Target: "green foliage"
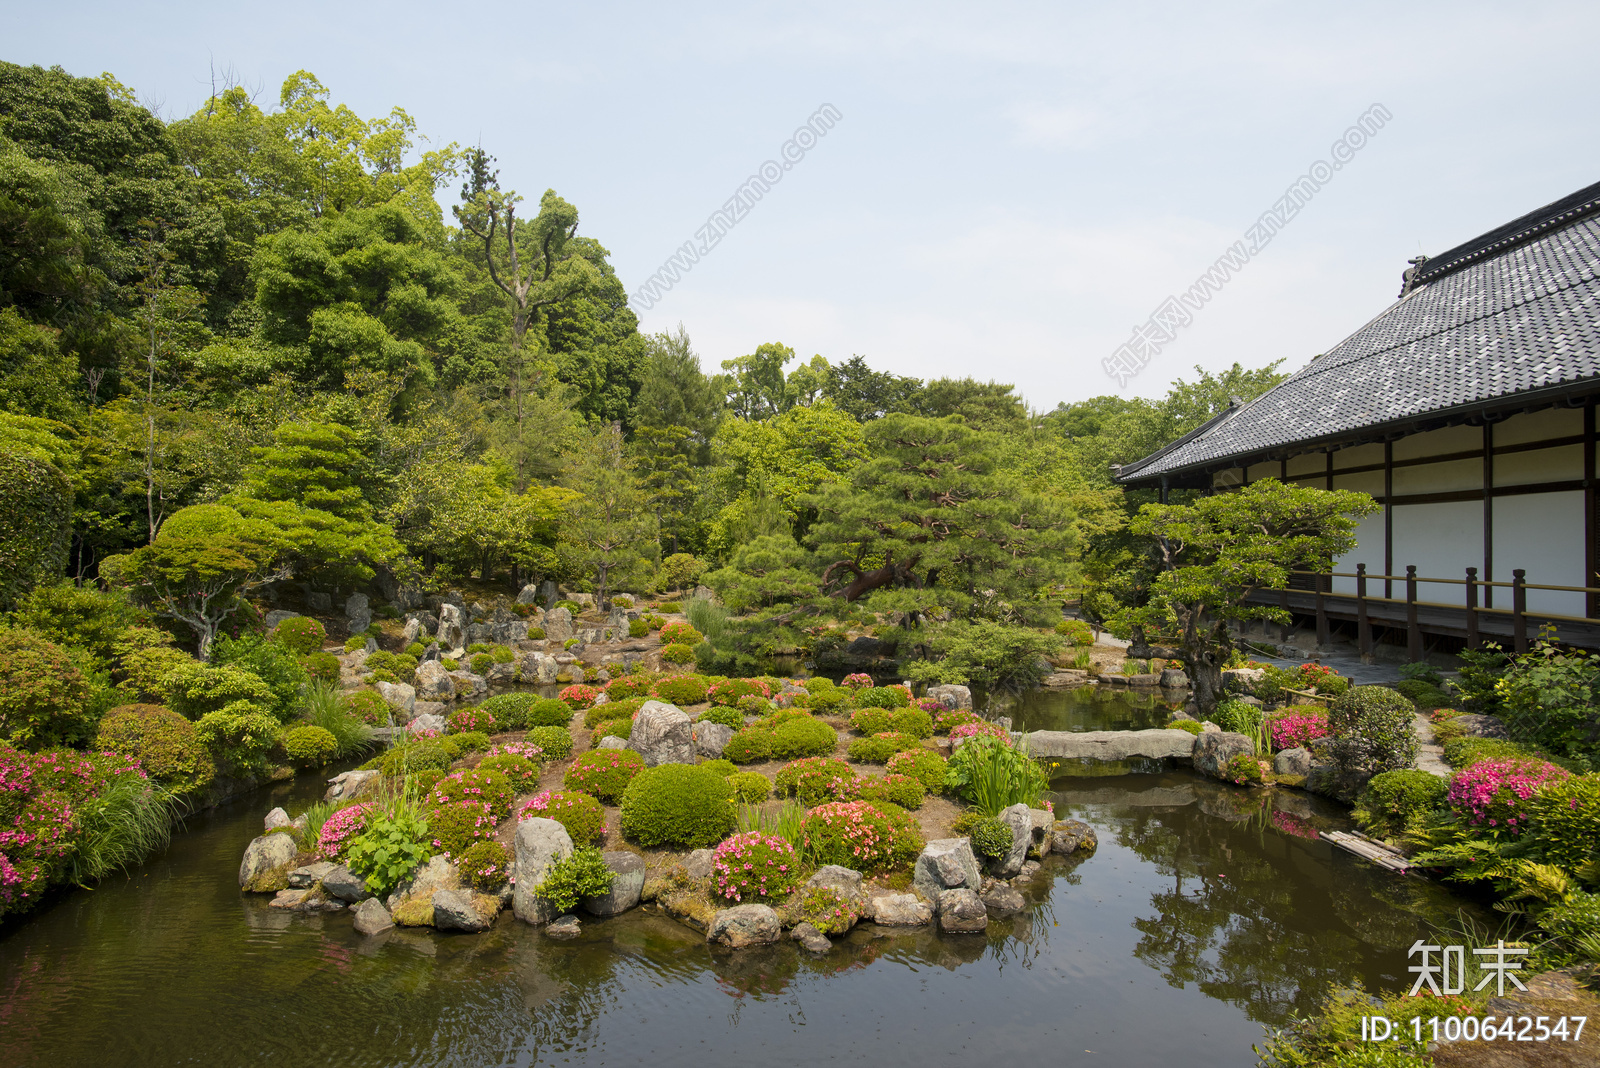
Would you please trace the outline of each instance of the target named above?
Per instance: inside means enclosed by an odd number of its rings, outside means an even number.
[[[831,754],[837,745],[838,737],[834,729],[821,721],[802,715],[780,724],[772,734],[771,755],[778,760]],[[728,747],[733,748],[731,740]]]
[[[642,707],[645,699],[636,697],[619,700],[612,700],[602,704],[597,704],[584,711],[584,725],[592,729],[603,723],[620,720],[631,721],[632,716]]]
[[[127,869],[166,847],[179,811],[179,797],[163,786],[130,771],[115,771],[114,761],[98,754],[87,757],[96,769],[91,789],[75,806],[76,840],[67,877],[81,885]]]
[[[972,825],[968,832],[973,850],[981,857],[991,860],[1007,855],[1013,845],[1013,834],[1009,825],[992,816],[988,816],[980,819]]]
[[[289,760],[304,767],[316,767],[326,764],[338,754],[339,742],[332,733],[322,727],[307,725],[291,728],[282,735],[282,746]]]
[[[1183,730],[1193,735],[1197,736],[1203,733],[1204,728],[1202,723],[1192,719],[1185,718],[1172,721],[1167,724],[1167,729],[1176,729]]]
[[[753,724],[737,731],[723,748],[723,756],[737,764],[753,763],[768,760],[773,757],[776,739],[774,731],[760,724]]]
[[[924,783],[918,778],[910,775],[889,773],[880,778],[862,780],[859,796],[868,801],[887,801],[906,809],[913,810],[920,808],[927,793]]]
[[[364,832],[350,840],[346,849],[345,860],[351,871],[364,877],[367,890],[381,899],[389,895],[432,855],[432,829],[428,820],[413,809],[369,815]]]
[[[462,855],[475,843],[492,840],[496,831],[497,817],[488,802],[474,799],[451,801],[438,801],[430,796],[426,816],[431,846],[451,858]],[[433,786],[434,792],[450,781],[450,777],[444,777]]]
[[[89,704],[89,685],[65,649],[24,628],[0,626],[0,739],[27,750],[82,741],[96,728]]]
[[[563,784],[568,790],[575,790],[591,794],[606,804],[617,804],[630,782],[645,769],[644,759],[637,753],[626,749],[606,749],[593,751],[579,755],[565,773]]]
[[[101,664],[111,664],[118,656],[118,643],[136,622],[137,614],[123,597],[88,586],[79,587],[66,583],[37,585],[11,614],[11,625],[31,631],[58,645],[86,649]]]
[[[1535,855],[1570,872],[1579,873],[1595,859],[1600,846],[1600,773],[1589,773],[1546,784],[1526,803],[1525,810],[1529,818],[1525,839]]]
[[[265,705],[267,711],[280,720],[290,719],[311,683],[305,667],[295,653],[280,642],[267,640],[258,635],[246,633],[237,638],[219,634],[211,646],[211,664],[218,666],[231,665],[256,676],[265,683],[273,699]],[[329,654],[319,654],[333,661],[333,676],[328,682],[338,682],[338,662]]]
[[[1403,991],[1381,995],[1368,993],[1358,981],[1349,986],[1335,987],[1317,1012],[1282,1029],[1268,1029],[1266,1045],[1253,1047],[1263,1068],[1430,1068],[1435,1062],[1425,1047],[1432,1033],[1425,1024],[1419,1042],[1407,1023],[1411,1017],[1420,1015],[1418,1002]],[[1467,997],[1452,996],[1427,999],[1427,1017],[1478,1015],[1482,1010],[1481,1001]],[[1367,1017],[1383,1016],[1397,1023],[1392,1041],[1380,1044],[1364,1040]]]
[[[511,814],[515,792],[506,776],[492,767],[480,763],[478,767],[451,773],[437,783],[428,796],[428,803],[435,807],[467,801],[480,802],[486,805],[494,820],[503,820]]]
[[[863,709],[891,710],[905,708],[909,705],[909,699],[904,689],[898,686],[867,687],[857,693],[857,705]]]
[[[444,747],[436,741],[423,739],[396,745],[378,757],[378,766],[385,776],[395,778],[428,769],[444,771],[449,768],[452,758]]]
[[[630,620],[628,626],[628,634],[630,638],[642,638],[647,636],[650,632],[650,628],[647,622],[643,619]]]
[[[1413,724],[1415,709],[1409,700],[1392,689],[1380,686],[1356,686],[1335,700],[1328,713],[1328,726],[1334,737],[1329,749],[1335,765],[1345,772],[1370,775],[1414,766],[1419,746]]]
[[[177,667],[163,680],[169,706],[175,711],[195,721],[209,712],[227,710],[240,713],[265,712],[274,706],[276,697],[265,681],[251,672],[230,664],[217,666],[191,661]]]
[[[739,806],[737,817],[737,830],[741,833],[757,833],[782,837],[799,851],[803,840],[803,825],[807,810],[804,805],[791,802],[785,802],[775,807],[746,805]]]
[[[547,760],[556,761],[566,759],[571,753],[574,747],[573,737],[565,726],[541,726],[530,729],[525,736],[525,740],[541,748]]]
[[[845,934],[859,918],[854,909],[854,902],[833,886],[817,886],[806,889],[801,900],[801,913],[803,918],[821,933],[829,936]]]
[[[992,736],[980,735],[969,739],[956,749],[947,763],[946,788],[968,802],[974,809],[987,815],[998,815],[1003,809],[1018,803],[1026,803],[1031,808],[1041,807],[1048,780],[1042,768],[1022,749],[1014,747],[1004,740]]]
[[[700,761],[700,766],[713,770],[725,777],[738,773],[737,766],[731,761],[721,758]]]
[[[543,791],[524,806],[520,815],[524,819],[536,817],[551,819],[562,824],[575,844],[582,846],[598,839],[605,833],[605,812],[599,801],[587,793],[576,791]]]
[[[1254,734],[1265,715],[1262,709],[1232,698],[1221,701],[1209,718],[1224,731],[1249,735]]]
[[[737,731],[743,729],[745,722],[745,715],[738,710],[724,706],[714,706],[704,712],[698,717],[698,721],[725,725]]]
[[[0,445],[0,609],[11,609],[36,585],[58,575],[65,565],[70,534],[74,492],[68,478],[47,460],[17,454]]]
[[[504,886],[510,877],[512,870],[512,856],[505,847],[494,841],[480,841],[469,847],[456,861],[461,875],[473,889],[484,893],[493,892]]]
[[[339,661],[334,654],[318,650],[303,657],[301,663],[306,673],[313,679],[327,683],[336,683],[339,679],[341,670]],[[386,669],[378,668],[372,672],[374,679],[381,681],[399,681],[399,675],[393,672],[388,672],[389,678],[381,677]]]
[[[542,880],[533,892],[559,914],[571,911],[583,898],[608,894],[615,875],[607,866],[599,850],[581,846],[568,856],[558,860],[547,869]]]
[[[259,711],[250,711],[249,704],[242,704],[207,713],[195,723],[196,734],[210,752],[217,767],[225,773],[236,777],[263,776],[271,766],[270,755],[279,742],[280,725],[274,718]],[[288,751],[288,733],[283,736],[283,745],[290,760],[300,762],[296,756]]]
[[[1232,757],[1221,770],[1221,777],[1238,785],[1261,784],[1264,778],[1260,761],[1254,754],[1240,754]]]
[[[1499,712],[1512,738],[1569,758],[1600,759],[1600,729],[1597,725],[1596,707],[1600,702],[1600,654],[1562,647],[1543,639],[1529,653],[1512,658],[1494,690]]]
[[[886,764],[886,771],[891,774],[908,775],[920,780],[926,793],[938,793],[944,789],[948,771],[947,760],[926,747],[902,751],[889,758]]]
[[[708,689],[707,680],[702,676],[690,674],[681,674],[662,677],[656,681],[651,690],[652,696],[682,708],[705,702]]]
[[[1035,683],[1051,671],[1046,659],[1060,649],[1060,639],[1026,627],[980,619],[971,621],[955,620],[940,625],[931,632],[928,644],[938,659],[918,659],[906,665],[906,674],[916,681],[932,684],[971,684],[988,687],[1021,687]]]
[[[166,708],[153,705],[130,705],[113,709],[102,718],[94,747],[135,757],[148,775],[181,796],[197,793],[210,784],[216,773],[215,765],[193,723]]]
[[[570,712],[561,701],[541,698],[537,694],[519,692],[498,694],[485,699],[477,707],[492,717],[496,730],[505,731],[523,730],[531,726],[564,725],[570,721]],[[562,705],[561,711],[564,717],[557,724],[548,723],[541,719],[536,723],[532,718],[534,710],[547,702],[551,704]]]
[[[685,665],[694,663],[695,659],[694,651],[690,646],[680,643],[673,643],[663,647],[660,656],[665,663],[677,665]]]
[[[458,733],[454,733],[435,739],[435,743],[442,747],[454,761],[472,752],[480,752],[488,750],[492,744],[489,736],[482,731],[463,731]]]
[[[720,841],[735,826],[735,813],[729,799],[732,792],[727,780],[713,771],[697,765],[664,764],[640,771],[629,784],[622,799],[621,825],[624,832],[645,847],[668,846],[679,848],[702,848]]]
[[[920,748],[920,740],[913,736],[890,731],[854,739],[849,744],[847,753],[850,760],[860,762],[881,764],[886,763],[895,753]]]
[[[803,849],[806,859],[818,865],[837,864],[868,872],[889,870],[912,862],[925,844],[914,818],[897,806],[883,802],[852,801],[821,804],[806,814],[802,829]]]
[[[573,708],[566,702],[553,698],[541,698],[530,703],[527,708],[526,721],[530,727],[567,727],[573,716]]]
[[[304,655],[321,650],[326,640],[326,632],[321,622],[310,616],[295,616],[280,621],[273,630],[272,637],[295,654]]]
[[[1351,813],[1359,825],[1380,837],[1397,837],[1414,828],[1433,811],[1445,806],[1448,786],[1445,781],[1429,773],[1416,770],[1397,770],[1380,773],[1371,779]]]
[[[772,784],[764,775],[752,772],[736,772],[725,776],[735,801],[745,804],[760,804],[766,802],[771,793]]]

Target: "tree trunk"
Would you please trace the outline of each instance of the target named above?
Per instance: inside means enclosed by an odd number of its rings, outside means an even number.
[[[1189,672],[1194,696],[1202,719],[1213,713],[1223,697],[1222,660],[1212,651],[1192,652],[1187,651],[1189,659]]]

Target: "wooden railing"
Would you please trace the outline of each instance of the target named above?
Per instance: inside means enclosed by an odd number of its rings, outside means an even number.
[[[1413,662],[1422,660],[1423,640],[1417,612],[1422,606],[1464,612],[1467,647],[1481,648],[1480,619],[1486,615],[1510,617],[1514,651],[1526,652],[1529,646],[1527,621],[1530,616],[1538,620],[1595,625],[1598,621],[1588,616],[1571,616],[1526,609],[1527,590],[1583,593],[1590,604],[1600,588],[1527,583],[1525,569],[1514,569],[1512,582],[1479,580],[1477,567],[1467,567],[1463,580],[1418,576],[1414,564],[1407,567],[1404,575],[1369,574],[1363,562],[1353,573],[1296,571],[1290,573],[1312,578],[1318,644],[1326,645],[1329,640],[1329,624],[1325,602],[1328,597],[1355,601],[1358,643],[1362,656],[1371,655],[1373,646],[1368,606],[1373,603],[1405,605],[1408,652]],[[1417,591],[1419,583],[1465,586],[1464,605],[1418,600]],[[1513,606],[1509,609],[1488,607],[1479,604],[1479,590],[1510,588]],[[1368,580],[1405,583],[1405,597],[1371,596],[1366,589]],[[1355,578],[1356,589],[1353,594],[1331,591],[1332,578]],[[1290,589],[1279,590],[1281,606],[1288,611]]]

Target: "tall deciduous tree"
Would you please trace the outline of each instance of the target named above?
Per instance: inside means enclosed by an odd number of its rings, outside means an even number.
[[[597,431],[572,474],[571,482],[584,496],[573,505],[567,536],[579,548],[583,567],[593,578],[597,603],[605,605],[610,591],[649,579],[658,553],[658,532],[655,517],[646,496],[640,488],[624,448],[620,427],[610,424]]]

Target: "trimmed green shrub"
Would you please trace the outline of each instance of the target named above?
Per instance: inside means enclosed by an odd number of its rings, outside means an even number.
[[[528,639],[535,641],[544,640],[546,636],[544,629],[538,626],[530,626],[528,629]]]
[[[494,662],[491,656],[487,653],[472,654],[469,663],[470,669],[472,673],[481,675],[486,673]]]
[[[630,719],[642,706],[646,698],[634,697],[620,700],[612,700],[589,708],[584,715],[584,724],[592,729],[602,723],[624,719]]]
[[[807,758],[790,762],[778,771],[774,778],[774,786],[779,796],[792,796],[808,807],[829,801],[854,799],[859,788],[859,781],[853,768],[838,759]]]
[[[693,849],[712,845],[724,838],[736,825],[735,811],[730,799],[732,790],[725,778],[700,765],[664,764],[640,771],[629,784],[622,798],[621,823],[624,832],[644,846],[668,846]]]
[[[1572,872],[1577,872],[1596,856],[1600,846],[1600,773],[1589,773],[1550,783],[1541,788],[1525,805],[1529,820],[1526,836],[1537,855]]]
[[[807,888],[802,896],[801,907],[802,917],[822,934],[832,936],[843,935],[860,919],[855,899],[849,898],[834,886],[822,885]]]
[[[551,791],[547,790],[535,796],[520,810],[519,819],[546,818],[562,823],[575,845],[585,845],[601,837],[605,831],[605,812],[599,801],[589,794],[581,791]]]
[[[407,744],[395,746],[377,758],[378,766],[385,776],[395,778],[426,769],[435,769],[442,772],[448,769],[452,759],[448,752],[438,743],[424,739]]]
[[[909,864],[914,860],[925,844],[915,820],[900,807],[887,803],[856,800],[819,805],[807,813],[802,826],[803,852],[807,860],[818,865],[837,864],[865,872],[881,871]]]
[[[835,685],[831,679],[821,676],[805,679],[802,684],[808,693],[815,695],[820,692],[836,689]]]
[[[205,714],[196,724],[196,733],[210,752],[219,771],[238,777],[264,775],[270,768],[269,754],[279,742],[280,727],[276,720],[262,712],[222,710]],[[285,756],[291,761],[300,763],[293,753],[289,753],[285,743]],[[249,704],[241,703],[240,709],[250,709]],[[334,737],[334,750],[337,755],[338,741]]]
[[[728,901],[737,902],[785,898],[799,883],[801,865],[793,845],[781,835],[750,831],[731,836],[717,846],[712,861],[712,895]]]
[[[469,731],[457,734],[451,734],[435,739],[436,743],[448,753],[452,761],[457,760],[469,753],[487,750],[491,744],[489,736],[481,731]]]
[[[857,694],[857,703],[862,708],[894,709],[908,707],[909,699],[904,689],[899,686],[885,686],[862,689]]]
[[[825,714],[838,712],[850,708],[854,701],[853,691],[836,687],[828,689],[810,692],[808,706],[814,713]]]
[[[27,750],[79,742],[87,738],[95,726],[89,704],[89,684],[66,650],[28,629],[0,626],[0,739]]]
[[[562,726],[540,726],[529,729],[525,736],[525,740],[541,748],[549,761],[563,760],[570,756],[574,747],[574,742],[569,730]]]
[[[1450,698],[1434,684],[1422,679],[1407,679],[1393,684],[1393,688],[1415,703],[1416,707],[1422,710],[1428,710],[1450,704]]]
[[[743,714],[761,716],[768,714],[775,708],[770,700],[755,694],[749,694],[740,697],[735,704],[735,709]]]
[[[859,762],[883,764],[897,752],[920,748],[920,740],[910,735],[894,732],[881,732],[868,737],[858,738],[851,741],[848,750],[849,759]]]
[[[1174,729],[1183,730],[1193,735],[1197,736],[1203,733],[1204,728],[1202,723],[1192,719],[1184,718],[1171,721],[1167,725],[1167,729]]]
[[[532,892],[559,914],[569,912],[584,898],[608,894],[614,877],[599,850],[589,847],[575,849],[572,854],[557,861],[549,867],[540,883]]]
[[[430,858],[434,851],[431,843],[429,822],[411,813],[402,812],[392,817],[369,814],[365,829],[349,841],[345,848],[346,863],[352,871],[364,877],[367,890],[380,898],[387,897],[419,866]]]
[[[326,641],[326,631],[322,624],[314,618],[305,616],[297,616],[280,621],[272,632],[273,638],[297,654],[304,655],[320,650]]]
[[[494,841],[479,841],[467,849],[456,861],[461,875],[473,889],[486,893],[497,890],[506,884],[512,873],[512,856],[505,847]]]
[[[737,731],[743,729],[745,722],[745,715],[736,709],[720,706],[714,706],[703,713],[698,717],[698,721],[718,724],[727,726]]]
[[[566,728],[570,723],[574,715],[574,709],[564,701],[552,698],[541,698],[531,703],[526,710],[526,723],[531,727],[557,727]]]
[[[498,820],[489,803],[481,800],[463,800],[433,804],[428,810],[426,819],[431,845],[451,859],[462,855],[476,843],[493,840],[496,832]],[[449,780],[441,780],[440,786]]]
[[[597,687],[581,684],[575,684],[564,687],[558,694],[558,698],[569,706],[570,712],[582,711],[592,706],[600,695],[600,691]],[[576,669],[578,665],[572,665]]]
[[[681,666],[693,663],[695,659],[693,650],[690,646],[680,643],[671,643],[662,648],[660,655],[663,662]]]
[[[341,672],[341,666],[337,657],[332,653],[317,651],[303,656],[300,663],[311,678],[334,683],[338,682]],[[394,677],[383,681],[398,681],[399,676],[396,672]]]
[[[712,770],[725,777],[738,773],[738,767],[732,762],[722,758],[703,760],[698,765]]]
[[[299,726],[287,730],[282,737],[283,750],[290,761],[303,767],[314,767],[326,764],[337,754],[340,745],[332,733],[321,727],[313,726]]]
[[[886,771],[892,774],[910,775],[918,779],[923,785],[926,793],[937,793],[943,789],[947,773],[947,760],[930,749],[920,748],[902,751],[890,757],[886,764]]]
[[[428,804],[438,806],[467,801],[480,801],[487,804],[496,821],[505,819],[510,815],[515,794],[509,781],[501,772],[481,766],[452,773],[438,781],[429,795]]]
[[[591,794],[606,804],[616,804],[622,797],[627,786],[645,767],[643,757],[629,749],[606,749],[587,752],[577,757],[565,773],[563,784],[568,790],[576,790]]]
[[[660,602],[657,606],[657,611],[676,614],[682,612],[682,607],[681,602],[673,601]]]
[[[208,786],[215,777],[215,765],[193,723],[164,707],[146,704],[115,707],[101,720],[95,742],[96,748],[113,751],[137,759],[145,773],[178,794],[192,794]]]
[[[491,716],[495,731],[513,731],[526,729],[529,725],[529,711],[542,700],[537,694],[520,692],[496,694],[482,701],[476,707]]]
[[[868,736],[892,730],[892,712],[887,709],[872,707],[874,708],[862,708],[851,714],[850,723],[853,730]]]
[[[704,677],[692,674],[667,675],[657,680],[651,688],[651,695],[661,700],[683,708],[705,702],[709,685]]]
[[[897,709],[892,715],[890,729],[895,732],[909,735],[918,739],[926,739],[933,735],[933,719],[927,711],[913,707]]]
[[[377,692],[370,690],[358,690],[341,695],[341,702],[348,713],[366,724],[375,726],[389,723],[391,716],[390,707]]]
[[[747,764],[771,759],[774,751],[775,735],[773,731],[761,725],[752,725],[736,731],[724,747],[723,756],[737,764]]]
[[[1328,725],[1333,737],[1329,749],[1334,763],[1343,772],[1373,775],[1414,766],[1419,746],[1413,725],[1415,709],[1410,700],[1393,690],[1383,686],[1356,686],[1335,700],[1328,714]]]
[[[630,638],[642,638],[647,636],[650,632],[650,628],[647,622],[643,618],[639,619],[630,620],[628,626],[628,634]]]
[[[575,616],[581,613],[584,607],[577,602],[569,599],[562,599],[557,601],[552,605],[552,609],[557,608],[565,608]]]
[[[1009,825],[994,817],[986,817],[979,820],[971,827],[969,835],[972,848],[980,857],[992,860],[1008,854],[1013,844],[1013,833]]]
[[[619,720],[613,720],[597,725],[592,732],[592,741],[596,743],[607,736],[627,739],[631,738],[632,720],[628,718]]]
[[[1443,746],[1443,758],[1451,767],[1459,770],[1487,760],[1516,760],[1535,759],[1546,760],[1559,765],[1563,763],[1559,758],[1553,758],[1536,747],[1506,740],[1468,736],[1458,736],[1447,739]]]
[[[1237,785],[1258,784],[1262,783],[1264,778],[1260,760],[1253,755],[1240,753],[1231,758],[1221,770],[1221,777]]]
[[[440,662],[441,666],[448,672],[453,672],[460,669],[460,664],[456,659],[449,657],[441,657]]]
[[[837,732],[827,724],[808,716],[801,715],[780,724],[772,734],[771,755],[778,760],[831,754],[837,745],[838,737]]]
[[[343,648],[346,653],[350,653],[364,648],[366,644],[367,639],[365,635],[355,635],[346,639]]]
[[[526,757],[512,753],[498,753],[484,758],[477,766],[479,770],[495,772],[503,775],[516,793],[530,789],[537,784],[540,772],[539,765]]]
[[[1381,837],[1397,836],[1435,809],[1445,807],[1448,790],[1447,782],[1427,772],[1416,770],[1395,770],[1381,773],[1372,778],[1355,805],[1352,815],[1359,825]]]
[[[771,794],[772,784],[765,776],[754,772],[736,772],[725,777],[733,793],[733,799],[739,803],[758,804],[765,802]]]
[[[871,801],[887,801],[909,810],[921,808],[927,792],[922,780],[907,774],[887,774],[880,778],[862,780],[859,792],[861,798]]]
[[[604,689],[609,700],[615,702],[635,698],[643,698],[649,695],[651,683],[648,677],[638,674],[621,676],[608,682]]]
[[[456,733],[475,732],[487,733],[497,728],[495,717],[481,705],[461,707],[451,713],[447,721],[449,730]]]
[[[703,635],[690,624],[683,621],[676,621],[662,624],[659,635],[661,642],[680,644],[691,647],[704,640]]]
[[[421,658],[426,654],[426,647],[420,642],[414,642],[407,646],[404,651],[406,655],[414,657],[420,662]]]
[[[934,732],[940,735],[948,735],[955,727],[967,724],[984,722],[982,718],[969,709],[958,709],[956,710],[944,710],[936,713]]]

